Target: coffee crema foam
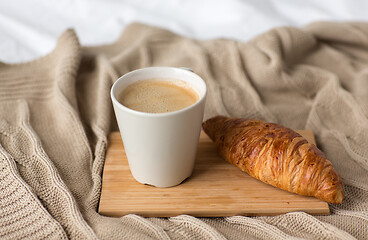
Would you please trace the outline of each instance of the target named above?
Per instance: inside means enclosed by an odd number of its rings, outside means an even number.
[[[142,112],[153,113],[163,113],[176,111],[187,107],[193,104],[199,100],[199,96],[195,90],[187,83],[181,80],[176,80],[151,79],[147,80],[141,80],[130,85],[123,90],[118,96],[118,101],[125,106],[131,109]]]

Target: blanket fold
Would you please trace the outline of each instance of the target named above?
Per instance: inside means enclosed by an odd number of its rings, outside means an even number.
[[[74,31],[69,29],[61,35],[54,50],[49,54],[31,62],[16,64],[0,63],[0,238],[5,239],[146,239],[238,239],[243,238],[282,239],[294,237],[314,239],[361,239],[368,236],[368,162],[368,92],[368,23],[343,23],[319,22],[300,28],[286,27],[276,28],[245,43],[229,39],[197,40],[182,37],[163,29],[137,23],[129,25],[117,41],[108,45],[92,47],[81,47]],[[189,216],[180,216],[169,218],[143,218],[136,215],[128,215],[121,218],[110,218],[99,215],[97,211],[101,185],[101,177],[109,132],[117,129],[109,94],[113,82],[120,76],[132,70],[150,66],[190,67],[206,81],[209,90],[204,119],[217,115],[254,118],[278,123],[294,129],[310,129],[315,132],[318,145],[342,177],[344,182],[345,199],[341,205],[330,205],[331,216],[313,216],[303,213],[291,213],[273,217],[258,217],[196,218]]]

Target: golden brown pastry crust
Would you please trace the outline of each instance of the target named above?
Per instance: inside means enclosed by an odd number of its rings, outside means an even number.
[[[208,120],[203,123],[203,128],[209,137],[214,141],[221,156],[227,161],[235,165],[252,176],[264,182],[276,187],[295,193],[308,196],[313,196],[325,201],[332,203],[341,203],[344,197],[342,180],[332,166],[331,162],[327,160],[324,154],[314,145],[309,143],[301,135],[290,129],[277,124],[264,122],[264,121],[253,119],[229,118],[221,116],[217,116]]]

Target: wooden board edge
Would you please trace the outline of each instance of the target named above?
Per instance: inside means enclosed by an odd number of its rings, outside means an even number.
[[[316,216],[325,216],[330,215],[330,210],[327,205],[327,208],[322,208],[310,209],[306,210],[304,209],[293,209],[289,211],[282,211],[276,210],[269,213],[271,211],[259,212],[246,212],[240,211],[236,212],[222,211],[214,211],[210,214],[206,212],[198,211],[174,212],[167,212],[163,213],[159,211],[155,212],[148,214],[143,212],[137,211],[119,211],[121,212],[105,211],[99,212],[100,215],[111,217],[122,217],[129,214],[135,214],[144,217],[174,217],[180,215],[189,215],[195,217],[220,217],[243,216],[249,217],[258,216],[277,216],[289,213],[301,212]]]

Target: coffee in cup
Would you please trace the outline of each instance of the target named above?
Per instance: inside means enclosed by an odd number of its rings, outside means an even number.
[[[134,83],[125,88],[118,96],[118,101],[123,105],[131,109],[142,112],[153,113],[163,113],[176,111],[187,107],[193,104],[199,100],[199,95],[189,84],[184,81],[175,79],[149,79],[147,80],[141,80]]]
[[[190,176],[193,170],[204,111],[205,101],[207,90],[206,85],[202,78],[190,71],[183,69],[171,67],[149,67],[130,72],[119,78],[114,84],[111,90],[111,97],[117,121],[119,127],[130,169],[133,176],[138,182],[159,187],[169,187],[177,185]]]

